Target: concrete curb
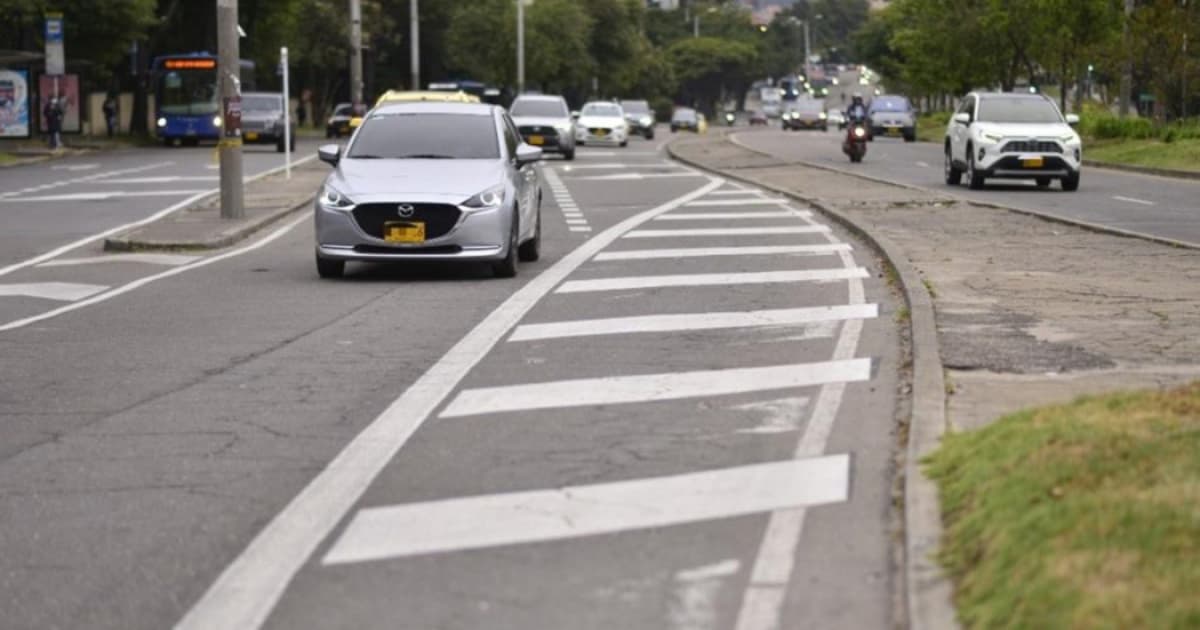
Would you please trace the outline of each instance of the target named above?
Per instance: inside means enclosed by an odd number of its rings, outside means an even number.
[[[307,196],[302,200],[271,212],[216,236],[205,239],[171,242],[139,240],[132,235],[150,222],[140,222],[122,233],[104,239],[103,247],[104,251],[126,252],[152,250],[207,250],[227,247],[248,237],[269,225],[288,215],[309,205],[315,197],[315,193]],[[174,215],[211,202],[220,192],[218,188],[193,199],[193,203],[175,209],[162,216],[155,217],[154,220],[166,220]],[[288,165],[281,165],[244,180],[245,185],[285,171]],[[292,162],[291,167],[296,168],[317,159],[316,154]]]
[[[1200,172],[1184,171],[1182,170],[1130,165],[1085,159],[1083,163],[1085,166],[1126,172],[1138,174],[1151,175],[1162,177],[1178,179],[1200,180]]]
[[[852,171],[800,160],[781,160],[781,166],[794,165],[855,177],[876,183],[936,195],[943,195],[948,199],[976,206],[1002,210],[1035,217],[1045,220],[1105,234],[1129,238],[1135,238],[1171,246],[1192,249],[1200,249],[1200,244],[1100,224],[1039,210],[1006,205],[968,198],[951,191],[944,191],[892,181]],[[775,157],[768,153],[747,146],[729,135],[725,136],[729,142],[748,151],[761,155]],[[1110,168],[1109,164],[1099,168]]]
[[[942,367],[932,298],[915,269],[897,246],[885,237],[872,233],[847,215],[820,202],[753,179],[713,169],[678,155],[671,141],[666,148],[671,157],[694,168],[770,190],[810,205],[848,229],[877,251],[896,271],[909,310],[913,360],[912,405],[904,469],[905,551],[904,585],[908,627],[914,630],[952,630],[958,628],[952,601],[952,585],[934,558],[942,533],[940,504],[937,486],[926,477],[920,467],[920,461],[937,447],[947,427],[944,372]]]

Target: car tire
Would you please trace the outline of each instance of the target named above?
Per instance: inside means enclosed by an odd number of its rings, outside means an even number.
[[[521,262],[536,262],[540,257],[541,230],[542,232],[540,207],[536,217],[536,224],[534,236],[529,240],[519,246],[518,251],[518,257]]]
[[[493,275],[498,278],[511,278],[517,275],[519,248],[518,238],[519,233],[518,224],[519,209],[514,208],[514,217],[511,228],[509,242],[505,258],[491,264]]]
[[[1063,190],[1069,192],[1077,191],[1079,187],[1081,177],[1079,172],[1061,179],[1061,185]]]
[[[285,144],[281,138],[280,140],[276,142],[276,153],[283,153],[285,150]]]
[[[619,145],[619,147],[624,148],[628,145],[628,141],[626,140],[627,141],[622,141]]]
[[[904,136],[904,141],[907,143],[911,143],[916,141],[915,132],[911,133],[906,133]]]
[[[563,152],[563,156],[564,160],[569,161],[573,161],[575,158],[575,150],[573,146],[572,148]]]
[[[655,134],[653,130],[648,130],[645,134],[645,139],[648,140],[653,140],[655,136]]]
[[[316,257],[316,266],[319,277],[326,279],[334,279],[343,277],[345,267],[345,261],[341,260],[322,258],[319,254]]]
[[[985,176],[977,171],[975,167],[975,162],[974,151],[972,147],[968,146],[967,150],[968,154],[968,168],[966,172],[969,188],[973,190],[980,190],[984,188],[985,182]]]
[[[963,171],[957,167],[954,163],[950,147],[946,146],[944,154],[944,167],[945,183],[950,186],[957,186],[961,185]]]
[[[1039,177],[1034,180],[1038,188],[1047,188],[1051,183],[1052,179],[1049,177]]]

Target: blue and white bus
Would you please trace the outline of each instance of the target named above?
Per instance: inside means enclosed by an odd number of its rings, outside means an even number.
[[[154,81],[156,134],[168,147],[178,142],[185,144],[194,144],[201,140],[218,140],[220,135],[221,117],[217,76],[217,56],[206,52],[159,56],[153,60],[152,75]],[[241,60],[242,91],[253,90],[254,62]]]

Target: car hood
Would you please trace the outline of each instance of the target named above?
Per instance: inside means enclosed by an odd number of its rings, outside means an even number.
[[[503,162],[497,159],[478,160],[364,159],[347,158],[340,161],[328,180],[329,184],[358,203],[381,201],[434,201],[457,204],[484,190],[503,182],[505,174]]]
[[[571,126],[572,120],[568,118],[540,117],[513,117],[512,120],[518,126]]]
[[[623,117],[593,116],[580,116],[577,125],[585,127],[614,127],[624,125],[625,121]]]
[[[973,129],[979,133],[988,133],[1004,137],[1022,138],[1027,137],[1059,138],[1076,133],[1067,123],[998,123],[978,122],[973,125]]]

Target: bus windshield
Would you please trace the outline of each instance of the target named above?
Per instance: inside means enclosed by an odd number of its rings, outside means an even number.
[[[162,114],[193,115],[215,114],[218,110],[216,78],[216,70],[186,69],[184,70],[168,70],[159,77],[156,99],[158,109]]]

